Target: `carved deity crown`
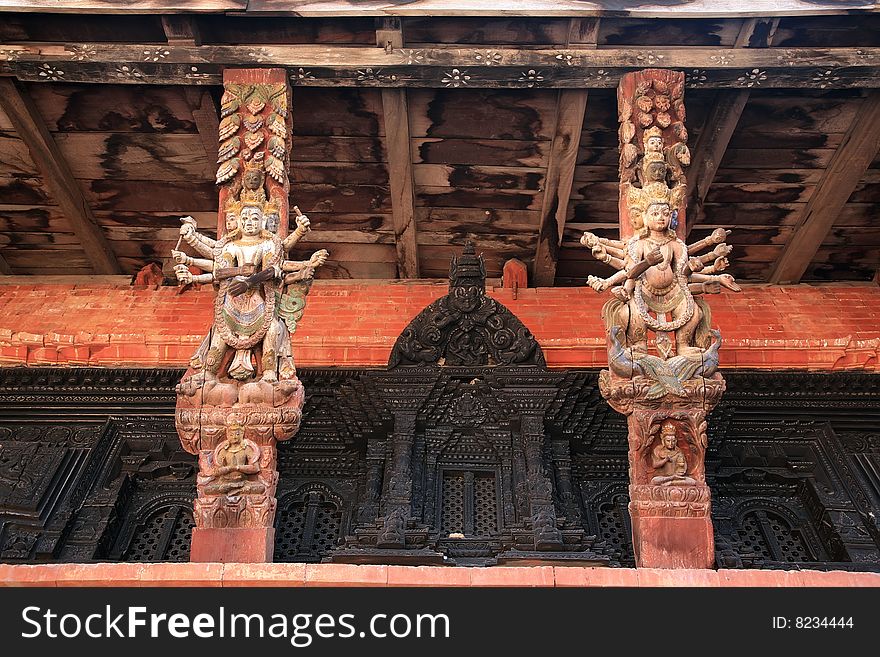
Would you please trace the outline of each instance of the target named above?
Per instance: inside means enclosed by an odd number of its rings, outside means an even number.
[[[486,274],[485,265],[482,256],[477,256],[473,242],[467,240],[461,257],[452,257],[450,268],[450,290],[455,287],[477,286],[485,290],[485,280]]]
[[[661,425],[660,431],[661,435],[676,434],[677,430],[675,423],[668,421],[664,421]]]

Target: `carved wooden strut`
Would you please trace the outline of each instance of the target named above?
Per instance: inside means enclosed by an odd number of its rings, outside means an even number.
[[[588,284],[599,293],[610,288],[613,296],[601,311],[607,332],[609,368],[600,374],[600,391],[614,409],[628,416],[629,436],[630,511],[637,564],[644,567],[708,568],[714,564],[713,532],[710,516],[710,491],[705,482],[704,457],[707,445],[706,414],[717,404],[726,384],[717,372],[721,333],[711,328],[711,313],[702,295],[719,293],[722,287],[739,293],[740,288],[730,274],[724,274],[731,248],[724,242],[729,231],[718,229],[706,238],[688,246],[683,240],[687,183],[685,171],[690,162],[685,124],[684,74],[676,71],[648,69],[623,76],[618,91],[620,154],[620,241],[585,233],[581,241],[595,257],[618,271],[608,278],[589,277]]]
[[[315,269],[326,262],[327,251],[316,251],[308,261],[288,261],[287,252],[309,231],[309,219],[297,211],[296,228],[288,234],[288,170],[291,134],[290,89],[283,70],[227,70],[222,98],[216,183],[220,186],[220,207],[216,240],[197,231],[192,217],[181,218],[180,239],[198,253],[194,257],[176,249],[172,252],[177,278],[182,284],[212,283],[216,290],[212,327],[191,359],[189,368],[177,388],[176,424],[184,449],[199,456],[199,474],[191,557],[193,561],[271,561],[274,538],[277,441],[290,439],[299,429],[305,392],[296,374],[290,339],[302,314]]]

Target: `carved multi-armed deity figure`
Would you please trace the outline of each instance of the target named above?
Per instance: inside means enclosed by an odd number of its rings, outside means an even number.
[[[190,367],[177,387],[176,426],[184,449],[200,457],[191,557],[195,561],[271,561],[274,537],[277,442],[293,438],[300,425],[305,392],[295,370],[291,338],[304,311],[306,298],[316,269],[325,263],[329,253],[320,249],[303,261],[289,259],[288,253],[310,230],[310,220],[294,206],[295,228],[288,232],[288,145],[291,137],[290,90],[284,69],[226,70],[219,131],[217,183],[219,187],[218,240],[200,233],[192,217],[183,217],[178,246],[172,253],[175,274],[181,283],[212,283],[215,289],[211,328],[190,360]],[[191,256],[179,249],[183,241],[196,253]]]
[[[324,264],[328,255],[326,250],[316,251],[308,261],[286,261],[286,252],[310,230],[308,216],[298,215],[295,228],[284,240],[267,228],[267,218],[279,215],[278,202],[265,199],[260,160],[248,163],[240,198],[226,203],[227,233],[218,241],[196,232],[192,218],[184,218],[180,233],[182,238],[204,258],[193,258],[176,249],[173,253],[178,280],[184,283],[216,283],[219,287],[215,299],[214,326],[191,360],[191,367],[201,372],[183,382],[183,390],[194,390],[204,383],[217,380],[227,349],[234,349],[234,355],[223,373],[233,379],[247,381],[256,375],[252,354],[255,347],[261,346],[261,379],[267,383],[291,378],[296,374],[289,340],[298,318],[284,310],[291,305],[283,303],[285,294],[294,294],[284,289],[284,285],[311,279],[316,268]],[[194,266],[207,273],[193,275],[187,266]]]
[[[721,335],[710,329],[708,308],[695,296],[720,292],[722,287],[735,291],[741,290],[730,274],[716,274],[728,266],[727,256],[731,249],[724,241],[729,231],[717,229],[704,239],[687,246],[675,233],[676,222],[686,190],[683,174],[677,172],[668,163],[682,154],[681,148],[673,147],[663,152],[661,131],[655,127],[643,131],[644,154],[637,162],[636,181],[622,185],[634,234],[626,241],[601,238],[586,232],[580,242],[591,249],[593,256],[619,270],[609,278],[589,277],[588,284],[599,293],[611,287],[613,297],[602,310],[609,338],[609,362],[613,373],[625,378],[644,375],[658,382],[657,396],[670,392],[681,392],[680,382],[697,376],[710,377],[718,366],[717,351]],[[648,331],[655,332],[658,356],[648,355]],[[710,247],[711,251],[702,256],[692,256]]]
[[[634,551],[638,566],[708,568],[714,561],[711,496],[705,477],[705,453],[708,446],[707,415],[718,402],[726,385],[718,370],[721,333],[711,327],[711,310],[703,297],[725,289],[741,291],[733,277],[725,273],[731,248],[725,242],[729,231],[719,228],[689,246],[682,240],[687,186],[685,171],[690,162],[685,121],[684,73],[665,69],[648,69],[623,75],[618,90],[619,135],[621,144],[619,197],[620,239],[609,239],[586,232],[581,240],[596,258],[617,270],[606,278],[590,276],[587,283],[598,293],[610,288],[612,297],[601,310],[607,334],[609,368],[599,374],[600,391],[614,409],[627,416],[630,505]]]

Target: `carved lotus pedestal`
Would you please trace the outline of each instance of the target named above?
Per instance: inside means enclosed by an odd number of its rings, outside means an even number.
[[[274,546],[274,520],[276,508],[277,462],[276,443],[293,437],[299,428],[304,400],[304,388],[297,378],[271,383],[260,381],[248,383],[208,382],[193,390],[185,376],[178,389],[176,425],[184,450],[199,456],[199,471],[194,509],[195,526],[192,533],[191,562],[272,562]]]
[[[710,490],[705,481],[704,457],[707,445],[706,416],[718,402],[725,388],[724,379],[717,372],[712,378],[698,378],[682,382],[684,394],[667,393],[659,398],[651,398],[652,381],[645,377],[623,379],[606,370],[600,373],[600,391],[614,409],[628,417],[629,492],[634,551],[638,568],[712,568],[714,564],[714,537],[710,514],[711,506]]]

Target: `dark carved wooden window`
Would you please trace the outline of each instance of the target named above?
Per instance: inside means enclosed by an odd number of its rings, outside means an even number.
[[[321,490],[309,490],[303,494],[288,499],[286,504],[280,505],[276,522],[275,562],[295,562],[318,561],[329,551],[336,546],[341,534],[343,514],[339,503],[331,498],[330,494]]]
[[[621,562],[628,565],[634,562],[631,534],[631,527],[629,522],[628,499],[624,496],[617,496],[612,501],[600,504],[597,510],[597,520],[599,531],[599,539],[604,542],[608,551],[617,555]]]
[[[441,529],[444,534],[462,533],[466,536],[492,536],[498,532],[498,511],[496,477],[493,471],[470,471],[444,470],[442,478],[441,503]]]
[[[137,525],[128,546],[123,555],[123,560],[138,562],[158,562],[162,561],[179,562],[189,561],[191,533],[194,524],[191,510],[181,506],[174,505],[162,507],[154,511],[142,522]]]
[[[744,514],[739,530],[743,552],[753,554],[768,561],[787,562],[791,563],[813,561],[815,558],[799,530],[793,529],[785,519],[771,511],[757,510]]]

